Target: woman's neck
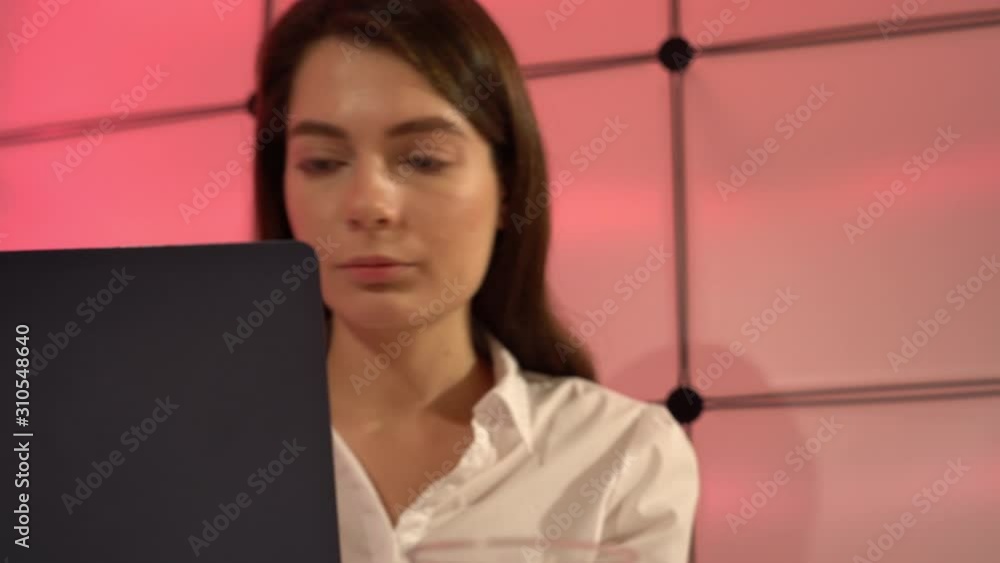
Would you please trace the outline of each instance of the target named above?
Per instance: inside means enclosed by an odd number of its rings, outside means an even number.
[[[457,312],[426,326],[421,333],[417,327],[376,332],[360,329],[338,321],[334,314],[327,363],[327,371],[332,419],[338,424],[370,428],[403,423],[428,416],[456,420],[468,419],[475,404],[494,383],[489,359],[477,357],[469,317]]]

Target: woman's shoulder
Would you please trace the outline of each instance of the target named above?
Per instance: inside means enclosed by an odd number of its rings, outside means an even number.
[[[525,370],[522,375],[525,380],[534,421],[533,426],[544,433],[570,433],[600,441],[619,442],[626,440],[637,442],[657,441],[667,438],[677,439],[684,431],[664,405],[638,399],[594,381],[580,377],[554,376]]]

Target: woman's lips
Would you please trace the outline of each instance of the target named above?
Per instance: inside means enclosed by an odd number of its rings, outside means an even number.
[[[414,267],[411,265],[396,263],[391,264],[373,265],[351,265],[340,267],[353,280],[360,283],[382,283],[396,280],[410,271]]]

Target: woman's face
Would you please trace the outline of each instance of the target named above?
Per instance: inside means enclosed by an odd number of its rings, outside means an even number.
[[[376,48],[341,50],[351,42],[328,38],[309,49],[293,81],[284,182],[286,204],[294,237],[314,247],[319,258],[323,298],[339,322],[373,329],[423,327],[448,313],[466,306],[485,276],[500,218],[500,189],[489,146],[459,111],[437,93],[417,71],[389,52]],[[392,266],[377,265],[384,258],[396,263]]]

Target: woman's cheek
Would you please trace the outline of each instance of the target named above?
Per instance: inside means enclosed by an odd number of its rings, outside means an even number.
[[[317,190],[309,190],[307,186],[292,183],[286,185],[286,205],[290,224],[296,237],[306,242],[314,243],[322,237],[323,223],[323,218],[326,208],[331,202],[327,201]]]

